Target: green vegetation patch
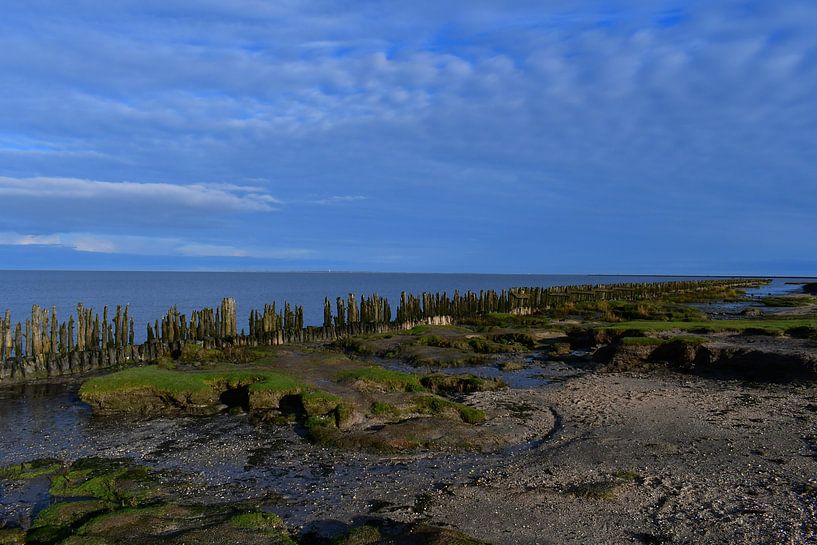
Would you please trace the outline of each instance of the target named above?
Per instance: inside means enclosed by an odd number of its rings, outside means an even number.
[[[702,332],[720,332],[729,331],[742,332],[751,328],[768,331],[778,331],[782,333],[789,329],[800,327],[817,327],[817,318],[792,319],[737,320],[714,320],[688,321],[633,321],[623,322],[607,326],[605,330],[613,333],[622,332],[656,332],[677,330],[681,331]]]
[[[481,316],[463,318],[459,321],[463,325],[475,326],[481,330],[498,327],[499,328],[520,328],[542,326],[550,324],[550,318],[545,316],[535,315],[517,315],[509,313],[500,313],[488,313]]]
[[[199,373],[184,372],[162,369],[152,366],[128,369],[107,375],[90,379],[83,384],[80,389],[80,397],[84,400],[90,397],[108,394],[120,394],[135,390],[149,390],[163,394],[201,396],[205,401],[210,399],[212,392],[211,386],[207,383],[204,375]]]
[[[506,361],[500,363],[499,367],[502,371],[509,372],[518,371],[524,369],[525,365],[521,362],[517,361]]]
[[[0,545],[24,545],[26,542],[26,533],[24,530],[15,528],[0,528]]]
[[[48,507],[39,513],[33,523],[31,528],[52,527],[57,528],[68,527],[73,525],[92,514],[107,511],[108,508],[104,502],[100,500],[86,500],[84,501],[58,502]]]
[[[399,408],[392,404],[387,402],[379,401],[373,401],[370,407],[370,411],[372,415],[377,416],[388,416],[395,417],[399,416],[403,413]]]
[[[301,401],[305,412],[307,416],[322,416],[336,410],[342,402],[342,398],[333,394],[321,391],[314,391],[301,394]]]
[[[333,545],[373,545],[381,543],[382,536],[379,529],[370,525],[365,525],[352,529],[346,536],[338,538],[333,541]]]
[[[365,339],[358,337],[344,337],[335,341],[331,346],[334,348],[339,349],[347,353],[365,356],[369,356],[374,354],[374,350],[366,343]]]
[[[619,342],[625,346],[659,346],[674,343],[689,345],[699,345],[705,343],[708,339],[704,337],[692,335],[682,335],[667,338],[649,337],[622,337]]]
[[[464,394],[483,391],[494,391],[506,386],[501,380],[495,379],[486,379],[470,374],[455,375],[443,374],[432,374],[421,377],[420,382],[423,387],[434,393],[459,394]]]
[[[243,364],[253,362],[264,355],[253,348],[239,347],[229,346],[222,349],[210,348],[205,348],[196,344],[188,343],[183,346],[180,355],[178,359],[183,363],[194,364],[203,364],[220,362],[224,363]]]
[[[469,329],[463,327],[452,325],[433,325],[419,324],[407,331],[408,334],[416,336],[422,335],[437,334],[462,333],[470,333]]]
[[[469,349],[468,341],[465,339],[460,337],[456,337],[433,335],[423,335],[417,339],[416,344],[423,346],[427,346],[441,348],[455,348],[463,350]]]
[[[653,337],[623,337],[620,341],[622,345],[627,346],[655,346],[663,344],[664,340],[659,338]]]
[[[91,458],[79,460],[72,465],[70,470],[63,474],[52,477],[49,493],[56,497],[92,497],[113,504],[130,505],[134,506],[157,497],[158,491],[149,468],[141,466],[132,466],[127,462],[121,461],[109,462]]]
[[[62,466],[62,462],[56,459],[46,458],[23,463],[10,465],[0,469],[0,478],[5,479],[14,480],[31,479],[52,474],[61,470]]]
[[[680,343],[688,345],[699,345],[704,343],[710,340],[705,337],[693,335],[683,335],[679,336],[674,336],[667,339],[666,340],[667,343]]]
[[[641,477],[637,472],[630,470],[618,470],[613,473],[611,479],[603,480],[580,484],[570,488],[568,492],[579,498],[590,499],[611,499],[617,495],[626,484],[639,481]]]
[[[239,514],[232,517],[229,522],[233,527],[242,529],[265,530],[278,530],[286,528],[280,516],[273,513],[259,512],[249,513]]]
[[[114,412],[153,412],[166,408],[178,408],[213,405],[219,403],[219,396],[227,390],[246,388],[251,408],[278,408],[278,404],[284,395],[300,393],[311,389],[293,377],[279,372],[251,370],[239,371],[235,370],[217,371],[181,371],[162,369],[155,366],[149,366],[129,369],[88,380],[80,387],[80,396],[83,401],[103,410]]]
[[[420,381],[420,377],[415,374],[389,370],[375,366],[370,366],[343,372],[337,375],[337,380],[343,382],[361,383],[374,388],[386,391],[400,391],[417,392],[425,390]]]
[[[478,424],[483,422],[487,419],[484,411],[458,403],[433,395],[423,395],[415,398],[415,411],[422,414],[439,415],[451,411],[459,415],[460,419],[464,422],[471,424]]]
[[[817,303],[817,298],[810,295],[790,295],[786,296],[774,296],[762,297],[761,302],[768,307],[803,307],[812,305]]]
[[[632,470],[619,470],[613,473],[613,475],[616,479],[626,482],[633,482],[640,479],[640,475],[636,472]]]
[[[519,345],[529,349],[536,347],[539,343],[535,337],[527,333],[519,332],[507,332],[505,333],[498,333],[489,335],[488,337],[492,342],[514,346]]]
[[[516,351],[517,347],[515,345],[496,342],[495,341],[480,337],[475,337],[468,340],[467,346],[474,352],[480,354],[496,354],[512,352]]]
[[[599,481],[577,485],[569,489],[569,493],[579,498],[586,499],[611,499],[617,495],[622,485],[621,481],[615,480]]]

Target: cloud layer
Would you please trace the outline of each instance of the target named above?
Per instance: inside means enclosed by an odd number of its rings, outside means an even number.
[[[610,1],[504,2],[475,1],[331,4],[307,1],[127,1],[111,3],[34,0],[5,8],[0,33],[0,201],[5,204],[0,230],[48,237],[54,233],[184,240],[199,248],[307,248],[314,253],[303,267],[475,270],[626,272],[782,272],[793,256],[817,252],[817,224],[806,196],[815,190],[813,157],[817,156],[817,36],[817,7],[812,1]]]
[[[263,188],[228,185],[203,185],[199,184],[183,185],[160,183],[109,182],[78,179],[41,177],[21,179],[0,177],[0,197],[9,201],[17,199],[57,200],[70,207],[77,202],[101,203],[107,201],[115,201],[133,204],[142,201],[150,201],[153,205],[195,210],[225,212],[261,212],[272,211],[280,201],[267,193]]]

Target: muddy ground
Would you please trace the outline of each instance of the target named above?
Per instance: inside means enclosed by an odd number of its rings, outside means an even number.
[[[191,474],[184,495],[189,502],[212,498],[233,501],[276,493],[269,508],[282,515],[288,526],[302,533],[330,534],[365,515],[403,522],[423,521],[460,530],[476,538],[500,544],[669,543],[817,543],[815,508],[817,496],[817,390],[812,384],[753,384],[668,373],[595,373],[576,368],[577,376],[542,388],[473,393],[465,401],[478,407],[506,409],[504,417],[526,420],[539,437],[524,436],[518,446],[489,454],[414,452],[391,455],[339,451],[307,444],[293,429],[252,424],[242,417],[155,419],[136,422],[126,431],[109,419],[95,420],[95,444],[78,446],[73,455],[128,456],[152,466],[181,468]],[[13,494],[15,485],[6,485],[6,494]]]

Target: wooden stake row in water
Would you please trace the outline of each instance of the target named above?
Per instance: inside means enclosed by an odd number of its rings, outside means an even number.
[[[337,337],[357,332],[406,327],[425,321],[444,319],[455,321],[491,313],[527,314],[573,303],[607,300],[639,301],[674,294],[717,288],[739,288],[760,285],[764,280],[727,279],[671,282],[514,288],[498,292],[491,290],[463,293],[423,293],[418,296],[402,292],[394,320],[389,300],[378,295],[337,298],[334,305],[325,298],[322,327],[304,327],[303,308],[285,302],[283,308],[277,308],[275,303],[266,305],[262,311],[250,310],[247,330],[238,330],[236,304],[233,298],[224,298],[219,307],[194,310],[188,317],[173,306],[161,319],[146,326],[147,344],[159,343],[169,345],[209,341],[213,346],[279,344]],[[116,350],[134,346],[134,325],[128,306],[117,306],[111,317],[106,306],[101,316],[79,303],[76,310],[76,321],[72,315],[67,322],[58,323],[56,308],[47,309],[33,306],[30,319],[13,325],[9,310],[0,321],[0,364],[12,360],[30,359],[41,363],[53,355],[76,352]]]

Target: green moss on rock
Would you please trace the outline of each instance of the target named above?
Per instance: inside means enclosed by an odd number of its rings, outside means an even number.
[[[52,474],[61,470],[63,463],[59,460],[48,458],[44,458],[18,464],[13,464],[0,469],[0,479],[18,480],[35,478]]]
[[[26,533],[24,530],[16,528],[0,528],[0,545],[24,545],[26,542]]]
[[[245,513],[236,515],[231,518],[229,522],[234,528],[264,530],[276,530],[285,528],[284,522],[277,514],[262,512],[255,512],[251,513]]]
[[[342,382],[354,383],[366,389],[374,389],[384,391],[402,391],[415,392],[424,390],[418,375],[385,369],[381,367],[373,366],[342,372],[336,378]]]
[[[373,545],[381,542],[382,536],[379,529],[370,525],[365,525],[355,528],[353,528],[346,536],[340,537],[333,541],[333,545]]]

